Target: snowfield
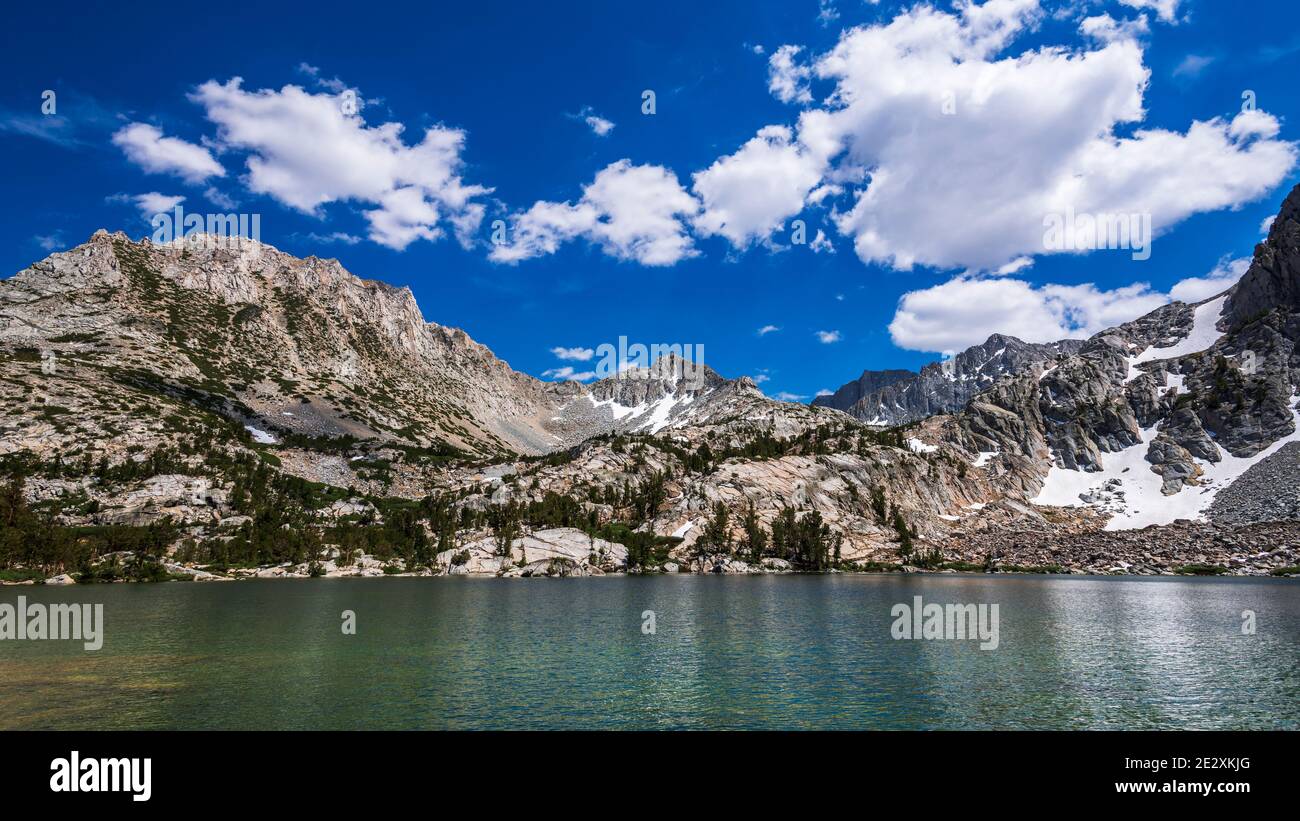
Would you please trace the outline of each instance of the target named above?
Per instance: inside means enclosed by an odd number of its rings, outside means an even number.
[[[1217,330],[1216,325],[1222,315],[1227,298],[1226,294],[1195,308],[1193,326],[1189,335],[1173,346],[1161,348],[1151,346],[1128,360],[1128,373],[1125,379],[1125,384],[1141,376],[1143,372],[1135,366],[1148,362],[1173,359],[1207,350],[1215,344],[1224,334]]]
[[[1068,507],[1089,506],[1116,511],[1105,526],[1107,530],[1137,529],[1151,525],[1169,524],[1178,519],[1201,520],[1217,494],[1252,467],[1291,442],[1300,442],[1300,414],[1295,406],[1300,394],[1291,399],[1295,430],[1252,457],[1238,458],[1219,448],[1221,461],[1214,463],[1196,460],[1203,471],[1199,486],[1185,486],[1173,496],[1162,495],[1162,479],[1145,459],[1149,443],[1157,434],[1156,426],[1141,431],[1141,443],[1103,457],[1103,471],[1091,472],[1066,469],[1053,465],[1039,494],[1032,500],[1033,504]],[[1086,494],[1096,497],[1090,503],[1079,497]],[[1113,481],[1119,483],[1109,490],[1104,486]]]

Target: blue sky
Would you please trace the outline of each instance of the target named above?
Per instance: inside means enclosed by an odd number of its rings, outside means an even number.
[[[1297,174],[1295,140],[1300,139],[1300,10],[1281,0],[1239,6],[1207,0],[992,0],[984,4],[792,0],[769,2],[653,3],[303,5],[23,4],[8,10],[0,51],[0,169],[4,182],[0,271],[5,276],[104,227],[146,237],[150,207],[179,196],[188,211],[259,213],[263,240],[297,255],[337,256],[352,273],[411,287],[428,320],[462,328],[517,368],[538,376],[591,371],[595,360],[558,357],[555,348],[589,350],[618,341],[704,345],[706,363],[727,376],[754,375],[769,394],[808,398],[873,368],[920,366],[997,330],[1044,339],[1085,334],[1134,317],[1173,297],[1201,298],[1230,284]],[[1156,234],[1148,260],[1116,248],[1060,254],[1043,246],[1044,215],[1068,207],[1082,213],[1150,214]],[[805,222],[808,244],[790,243],[795,219]],[[55,91],[55,113],[41,113],[45,90]],[[495,220],[505,224],[504,245],[491,243]],[[642,113],[645,90],[655,92],[655,113]]]

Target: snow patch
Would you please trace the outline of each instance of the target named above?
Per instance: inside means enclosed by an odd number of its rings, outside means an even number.
[[[1290,442],[1300,441],[1300,413],[1295,406],[1298,395],[1291,398],[1295,430],[1252,457],[1238,458],[1219,448],[1221,460],[1216,463],[1194,460],[1203,472],[1198,486],[1184,486],[1173,496],[1165,496],[1161,491],[1164,482],[1145,459],[1149,444],[1157,434],[1157,426],[1141,430],[1141,442],[1118,452],[1103,454],[1103,470],[1095,472],[1078,471],[1052,466],[1039,494],[1031,501],[1035,504],[1068,507],[1092,506],[1114,511],[1106,526],[1107,530],[1137,529],[1151,525],[1166,525],[1178,519],[1201,520],[1218,493],[1256,464],[1262,461]],[[1086,495],[1091,500],[1086,502],[1079,497]]]
[[[1193,327],[1188,336],[1173,346],[1161,348],[1149,347],[1128,361],[1128,374],[1124,380],[1126,384],[1141,376],[1143,372],[1135,366],[1147,362],[1179,358],[1208,350],[1225,334],[1217,330],[1216,325],[1223,312],[1227,297],[1227,293],[1213,300],[1197,307],[1194,312]]]
[[[907,443],[909,447],[913,452],[922,454],[935,452],[939,449],[937,446],[928,444],[917,438],[908,438]]]
[[[675,394],[668,394],[650,406],[653,410],[649,418],[636,429],[641,430],[648,428],[651,434],[657,433],[669,423],[669,416],[674,407],[679,403]]]
[[[251,425],[246,424],[245,427],[250,433],[255,442],[262,444],[279,444],[278,439],[270,433],[257,428]]]

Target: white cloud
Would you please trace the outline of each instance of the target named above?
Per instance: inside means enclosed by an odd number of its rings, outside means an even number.
[[[1036,29],[1044,14],[1037,0],[989,0],[983,4],[955,3],[952,13],[921,3],[885,22],[847,29],[832,50],[811,60],[811,75],[835,84],[824,105],[803,110],[793,131],[770,127],[696,177],[694,189],[706,206],[696,230],[724,235],[740,248],[769,237],[775,226],[810,204],[825,203],[843,191],[852,201],[834,205],[833,222],[863,260],[906,269],[918,264],[943,269],[995,270],[1018,259],[1044,254],[1044,217],[1050,214],[1150,214],[1156,235],[1194,214],[1239,206],[1269,193],[1296,166],[1296,144],[1278,139],[1278,119],[1259,110],[1190,123],[1185,131],[1141,127],[1150,72],[1144,64],[1143,24],[1099,15],[1082,23],[1094,44],[1011,49],[1017,38]],[[784,50],[786,62],[773,61],[769,83],[781,98],[804,99],[807,77],[800,73],[793,45]],[[1152,5],[1172,18],[1176,3]]]
[[[38,235],[33,238],[37,245],[46,251],[54,251],[67,246],[63,239],[61,231],[56,231],[52,234],[48,235]]]
[[[129,124],[112,135],[112,142],[123,150],[128,159],[149,173],[172,174],[192,184],[198,184],[211,177],[225,177],[225,170],[213,157],[209,149],[175,137],[167,137],[155,126],[139,122]]]
[[[834,392],[828,389],[824,388],[817,391],[815,395],[816,397],[820,397],[833,395]]]
[[[1108,14],[1103,14],[1095,16],[1087,17],[1080,22],[1080,32],[1085,35],[1103,43],[1141,38],[1149,32],[1149,25],[1146,15],[1141,15],[1133,19],[1117,20]]]
[[[366,212],[371,240],[399,251],[418,239],[434,241],[445,235],[444,224],[449,225],[464,246],[471,245],[485,209],[474,199],[492,190],[464,183],[460,175],[465,132],[437,124],[425,130],[421,141],[411,146],[402,141],[403,126],[395,121],[369,127],[359,112],[360,96],[348,88],[339,94],[309,92],[292,84],[277,90],[244,91],[240,77],[223,84],[212,81],[202,84],[191,96],[218,127],[218,146],[248,152],[246,184],[252,191],[268,195],[293,209],[320,216],[320,206],[339,201],[355,201],[376,207]]]
[[[592,371],[580,372],[576,372],[572,366],[559,367],[561,368],[549,369],[542,373],[543,378],[561,381],[579,381],[584,382],[592,380],[596,377],[596,373]]]
[[[782,228],[785,220],[803,209],[805,197],[823,175],[823,161],[805,147],[791,141],[791,130],[783,126],[767,126],[734,154],[718,159],[708,169],[693,174],[693,190],[703,203],[703,210],[693,225],[702,236],[720,234],[740,249],[757,240],[766,240],[773,232]]]
[[[612,131],[615,125],[612,121],[593,114],[586,117],[585,122],[597,136],[606,136]]]
[[[781,101],[787,103],[795,102],[808,103],[813,101],[808,83],[812,73],[809,67],[797,62],[797,55],[804,49],[800,46],[790,45],[782,45],[769,57],[769,91]]]
[[[1269,233],[1277,215],[1269,215],[1260,223],[1260,233],[1265,236]]]
[[[903,348],[926,351],[961,350],[986,340],[993,333],[1009,334],[1030,342],[1048,342],[1066,338],[1085,338],[1107,328],[1131,321],[1173,300],[1191,303],[1203,301],[1231,287],[1249,269],[1250,258],[1222,259],[1206,276],[1186,278],[1173,285],[1168,294],[1153,290],[1144,282],[1106,291],[1090,283],[1070,286],[1053,284],[1036,285],[1013,277],[985,278],[963,275],[933,287],[905,293],[888,328],[894,343]]]
[[[234,209],[239,205],[236,201],[228,195],[212,186],[210,186],[204,190],[204,197],[210,202],[219,208],[230,210]]]
[[[764,336],[770,333],[777,332],[782,329],[777,326],[768,324],[758,329],[757,334],[759,336]]]
[[[321,234],[312,232],[306,235],[308,239],[314,242],[325,244],[341,243],[349,246],[358,244],[362,241],[360,237],[344,232],[333,232],[326,234]]]
[[[771,377],[768,374],[760,372],[752,377],[753,381],[757,384],[762,384],[769,381]]]
[[[160,213],[171,212],[187,198],[183,196],[165,195],[154,191],[135,195],[115,194],[106,199],[110,202],[119,202],[134,205],[146,219]]]
[[[594,357],[595,351],[590,348],[575,347],[571,348],[559,347],[558,346],[551,349],[551,353],[561,360],[582,361],[589,361]]]
[[[1238,258],[1234,259],[1224,258],[1204,277],[1189,278],[1179,281],[1170,289],[1170,299],[1190,303],[1196,303],[1217,295],[1234,285],[1246,273],[1251,263],[1251,258]]]
[[[1200,74],[1215,61],[1215,57],[1211,56],[1192,54],[1188,54],[1175,68],[1172,73],[1174,77],[1185,77],[1194,78]]]
[[[615,127],[615,123],[597,114],[591,106],[585,106],[576,114],[564,114],[570,119],[583,121],[597,136],[606,137]]]
[[[1033,259],[1029,257],[1019,257],[994,270],[995,275],[1002,276],[1010,275],[1026,269],[1033,266]]]
[[[819,0],[819,11],[817,19],[823,27],[829,26],[835,21],[839,19],[839,12],[834,6],[833,0]]]
[[[1175,21],[1180,0],[1119,0],[1121,5],[1140,10],[1147,9],[1154,10],[1160,20],[1171,23]]]
[[[828,331],[820,330],[815,333],[820,343],[825,344],[832,344],[841,340],[841,333],[837,330]]]
[[[783,391],[776,394],[774,398],[780,401],[787,402],[801,402],[807,399],[807,396],[784,391]]]
[[[605,253],[623,260],[633,260],[648,266],[670,265],[697,254],[685,223],[699,210],[699,203],[684,190],[672,172],[660,166],[634,165],[624,158],[599,171],[576,204],[539,201],[526,211],[514,216],[511,242],[494,246],[490,254],[492,261],[510,263],[555,252],[561,244],[576,238],[584,238],[599,245]]]

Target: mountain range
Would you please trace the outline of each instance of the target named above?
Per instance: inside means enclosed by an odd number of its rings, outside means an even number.
[[[1092,338],[1038,345],[1001,335],[920,371],[870,371],[809,407],[771,400],[748,377],[730,379],[671,355],[590,384],[541,381],[515,370],[460,330],[426,322],[409,290],[358,278],[331,259],[297,258],[250,239],[228,244],[203,235],[162,245],[103,231],[0,282],[0,469],[22,479],[21,504],[72,534],[66,551],[41,569],[87,572],[120,552],[75,528],[176,526],[152,551],[160,565],[194,576],[245,573],[387,572],[563,574],[630,568],[738,572],[787,569],[1048,568],[1093,572],[1171,572],[1182,567],[1265,574],[1295,569],[1300,322],[1300,193],[1289,195],[1242,279],[1222,295],[1193,305],[1176,302]],[[307,535],[284,552],[285,531]]]
[[[865,371],[857,380],[847,383],[834,393],[814,399],[812,404],[841,410],[870,425],[887,427],[904,424],[938,414],[959,411],[975,395],[1008,375],[1023,372],[1037,365],[1077,352],[1083,346],[1083,340],[1067,340],[1044,344],[1027,343],[1017,338],[993,333],[985,342],[938,362],[926,366],[918,373],[902,370]]]

